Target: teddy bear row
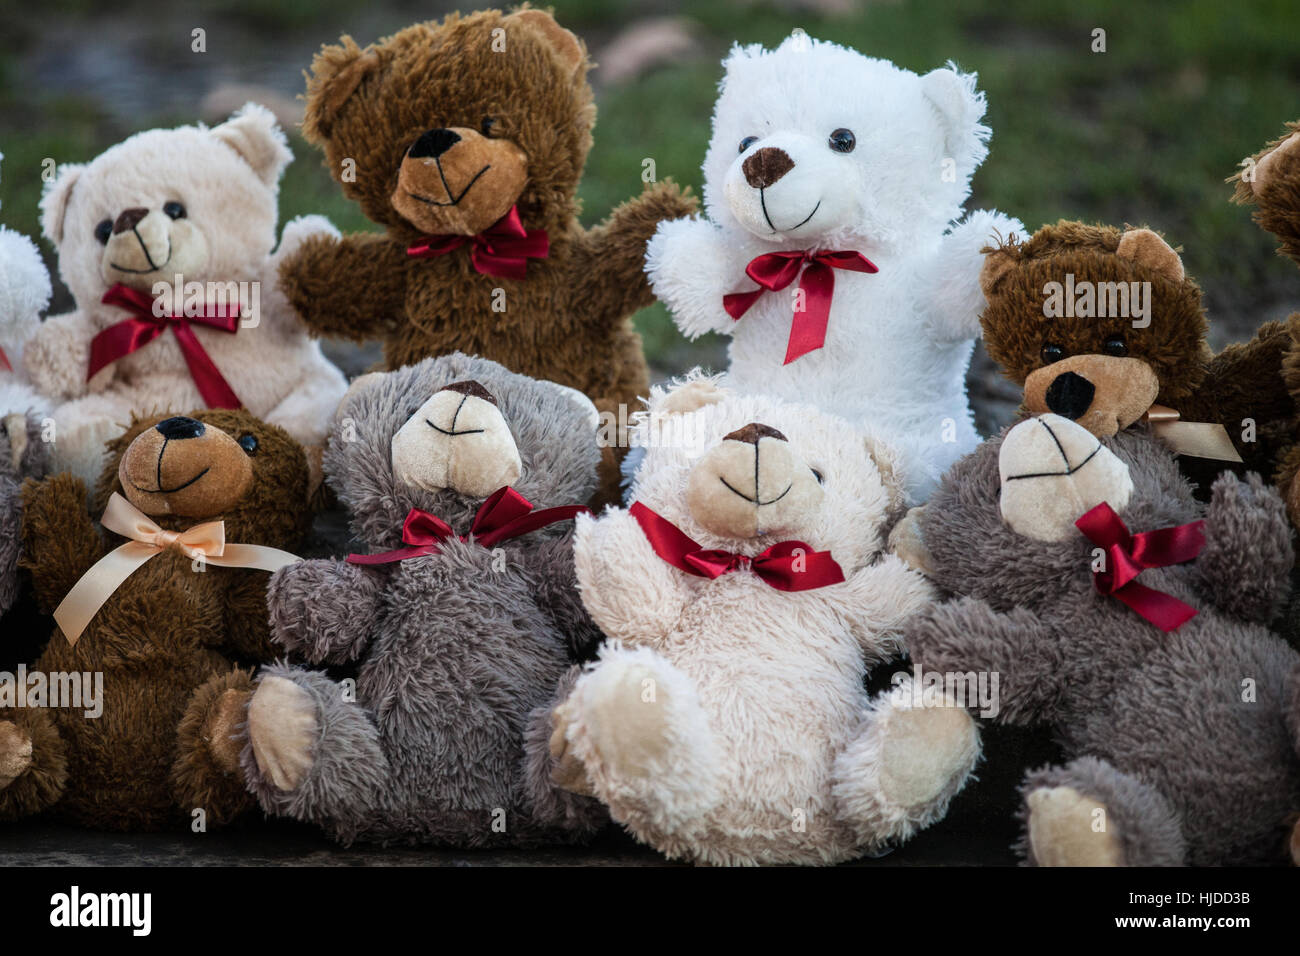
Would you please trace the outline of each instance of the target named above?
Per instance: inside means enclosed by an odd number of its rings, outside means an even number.
[[[1061,222],[1030,233],[1008,215],[963,209],[990,135],[975,78],[950,65],[922,75],[798,33],[774,49],[736,47],[726,61],[704,168],[704,206],[670,182],[652,183],[592,229],[579,225],[576,194],[595,119],[585,46],[547,13],[525,7],[417,24],[363,48],[346,36],[311,64],[302,129],[345,193],[383,230],[343,236],[319,216],[289,222],[276,244],[277,185],[291,154],[269,111],[251,104],[219,126],[143,131],[82,165],[63,164],[41,200],[42,225],[76,309],[45,317],[51,283],[30,240],[0,231],[3,452],[0,464],[0,605],[10,648],[52,614],[47,637],[0,682],[0,819],[9,827],[43,814],[102,829],[208,828],[263,814],[310,822],[341,843],[524,846],[587,841],[613,822],[669,857],[716,864],[832,863],[887,850],[943,816],[1013,724],[1050,731],[1059,759],[1040,769],[1018,766],[1022,859],[1033,865],[1282,863],[1300,858],[1300,657],[1287,641],[1293,522],[1300,521],[1300,313],[1214,355],[1199,290],[1172,246],[1152,229]],[[1300,123],[1236,176],[1236,194],[1300,264]],[[659,298],[686,335],[730,334],[729,368],[652,387],[630,314]],[[990,354],[1025,392],[1020,422],[980,443],[963,388],[973,341],[982,334]],[[316,336],[383,341],[382,366],[350,383],[322,355]],[[319,508],[347,510],[353,553],[302,560],[306,536]]]

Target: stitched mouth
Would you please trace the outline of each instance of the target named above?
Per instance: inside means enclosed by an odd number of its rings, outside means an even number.
[[[1085,458],[1076,465],[1071,466],[1066,452],[1051,427],[1040,419],[1039,424],[1046,429],[1056,445],[1059,453],[1066,467],[1064,471],[1035,472],[1008,476],[1007,481],[1033,478],[1070,476],[1080,470],[1094,458],[1102,448],[1100,441]]]
[[[137,232],[132,229],[150,266],[148,269],[133,269],[121,266],[114,262],[110,261],[110,266],[117,271],[132,274],[146,274],[157,271],[167,266],[172,256],[172,245],[168,236],[168,244],[167,257],[163,263],[155,265],[149,252],[147,245]]]
[[[205,468],[195,476],[179,485],[169,488],[163,488],[161,485],[161,475],[157,488],[145,488],[131,482],[132,486],[138,491],[150,494],[168,494],[180,491],[194,484],[206,475],[210,470],[210,468]]]
[[[786,489],[777,496],[766,501],[759,500],[757,496],[751,497],[741,492],[727,482],[725,478],[719,477],[719,481],[734,494],[760,507],[769,505],[778,502],[788,494],[792,487],[792,483],[788,485]]]
[[[426,418],[425,421],[428,426],[441,434],[454,437],[462,435],[483,433],[486,429],[454,430],[454,422],[451,430],[445,429],[438,426]]]
[[[765,220],[774,234],[780,232],[791,232],[801,227],[813,218],[820,207],[822,200],[819,200],[812,210],[804,220],[793,226],[785,229],[779,229],[774,225],[766,208],[765,197],[765,189],[760,187],[760,203],[763,215]]]
[[[455,197],[445,201],[439,201],[418,194],[406,189],[408,196],[428,205],[443,207],[449,207],[458,205],[468,192],[485,173],[492,168],[490,163],[478,171]],[[453,191],[447,181],[440,162],[436,162],[442,184],[449,198],[453,196]]]

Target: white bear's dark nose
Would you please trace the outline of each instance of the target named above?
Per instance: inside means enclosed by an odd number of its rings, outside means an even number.
[[[762,438],[773,438],[780,441],[787,441],[786,436],[778,430],[762,423],[752,422],[743,427],[724,436],[723,441],[738,441],[757,445]]]
[[[795,163],[785,151],[774,147],[766,147],[757,151],[746,159],[742,165],[742,172],[750,186],[757,189],[767,188],[774,184],[795,167]]]
[[[131,230],[150,213],[148,209],[139,207],[127,209],[121,212],[115,221],[112,230],[114,235]]]

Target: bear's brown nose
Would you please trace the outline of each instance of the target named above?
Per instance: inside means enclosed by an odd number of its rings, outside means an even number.
[[[796,165],[784,150],[773,147],[767,147],[759,150],[747,158],[742,165],[742,172],[750,186],[757,189],[770,187],[778,181]]]
[[[779,430],[761,423],[753,422],[724,436],[722,441],[738,441],[757,445],[761,439],[767,437],[782,441],[789,440]]]
[[[444,386],[440,391],[451,391],[481,399],[490,403],[494,406],[498,404],[496,399],[489,390],[475,380],[464,380]]]
[[[113,234],[119,234],[131,230],[148,215],[149,209],[136,207],[128,209],[120,213],[114,223]]]

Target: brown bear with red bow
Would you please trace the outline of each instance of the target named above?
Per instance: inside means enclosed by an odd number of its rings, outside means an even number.
[[[629,315],[654,301],[642,269],[646,244],[660,221],[690,215],[696,203],[669,181],[652,185],[592,230],[579,225],[577,190],[596,120],[584,44],[543,11],[524,8],[508,15],[493,10],[414,25],[362,49],[349,36],[319,52],[312,66],[303,131],[308,140],[324,148],[326,164],[342,189],[384,232],[312,239],[281,268],[284,288],[305,323],[319,334],[384,341],[384,364],[391,369],[455,351],[492,358],[516,372],[579,389],[614,423],[631,412],[648,389],[648,371]],[[617,451],[603,449],[602,494],[612,500],[618,488]],[[605,444],[625,446],[612,431]]]

